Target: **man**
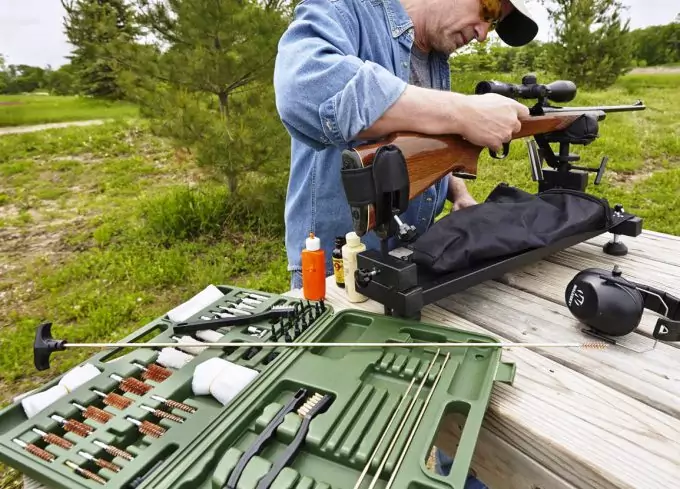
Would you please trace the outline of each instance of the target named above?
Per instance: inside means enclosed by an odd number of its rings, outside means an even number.
[[[528,108],[514,100],[494,94],[464,95],[450,92],[449,54],[474,40],[483,41],[494,27],[503,41],[512,46],[524,45],[536,37],[537,25],[530,17],[522,0],[304,0],[296,7],[294,19],[280,40],[274,75],[277,108],[282,121],[292,138],[291,166],[285,212],[287,256],[292,288],[301,288],[301,252],[311,231],[319,237],[327,259],[327,276],[332,274],[331,253],[335,238],[353,230],[351,216],[341,179],[341,153],[346,147],[377,139],[396,131],[414,131],[429,134],[458,134],[475,144],[497,150],[521,127],[520,118],[528,116]],[[426,232],[449,199],[454,210],[475,204],[462,180],[447,176],[411,201],[401,220],[416,227],[418,234]],[[372,232],[361,238],[368,248],[378,248],[378,239]]]

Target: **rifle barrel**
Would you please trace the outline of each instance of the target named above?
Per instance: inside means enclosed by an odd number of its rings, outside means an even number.
[[[636,111],[640,110],[644,110],[647,108],[640,100],[634,104],[626,105],[603,106],[581,107],[565,107],[561,108],[553,107],[544,107],[542,111],[546,114],[573,112],[598,112],[598,111],[607,113],[614,112]]]

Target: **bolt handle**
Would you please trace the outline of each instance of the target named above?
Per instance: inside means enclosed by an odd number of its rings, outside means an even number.
[[[50,368],[50,356],[52,352],[65,350],[66,341],[53,339],[51,331],[52,322],[47,322],[41,324],[37,327],[33,350],[34,358],[34,364],[37,370],[42,371],[46,370]]]

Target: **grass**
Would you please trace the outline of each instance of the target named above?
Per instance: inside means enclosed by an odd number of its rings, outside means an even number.
[[[13,396],[38,386],[87,358],[92,353],[83,349],[53,356],[52,370],[37,373],[31,366],[34,327],[42,321],[53,321],[55,336],[66,336],[72,341],[117,341],[211,284],[231,284],[275,292],[288,290],[283,230],[283,206],[286,178],[283,173],[275,184],[257,182],[241,197],[230,196],[221,182],[197,169],[189,156],[150,134],[144,123],[121,120],[98,126],[68,128],[0,137],[0,326],[3,334],[0,361],[0,403],[6,405]],[[605,154],[611,158],[601,186],[589,186],[589,190],[645,218],[644,228],[680,235],[680,74],[628,75],[613,87],[600,93],[579,93],[573,105],[630,103],[641,97],[649,108],[645,111],[609,115],[600,127],[600,139],[587,147],[575,147],[585,165],[595,166]],[[516,140],[507,159],[493,160],[483,151],[477,180],[467,183],[473,195],[481,202],[501,180],[533,192],[524,143]],[[0,487],[20,487],[17,472],[0,466]],[[58,103],[62,117],[83,118],[81,110],[70,99]],[[476,79],[455,78],[461,90],[470,92]],[[492,75],[507,81],[517,81],[509,75]]]
[[[27,95],[0,95],[0,127],[62,122],[97,119],[121,119],[138,116],[138,109],[133,105],[122,102],[112,102],[76,96],[53,96],[29,94]]]

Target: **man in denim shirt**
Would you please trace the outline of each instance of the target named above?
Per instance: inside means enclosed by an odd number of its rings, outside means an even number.
[[[292,138],[291,166],[285,212],[287,256],[292,288],[301,288],[301,252],[310,231],[319,237],[326,256],[326,275],[332,275],[331,253],[335,236],[343,236],[352,229],[351,213],[342,185],[340,169],[342,150],[399,131],[413,131],[429,134],[460,134],[472,143],[498,151],[521,126],[520,118],[528,116],[528,109],[516,101],[495,94],[464,95],[451,92],[448,59],[451,53],[475,39],[482,42],[494,27],[503,41],[512,46],[521,46],[531,41],[537,33],[537,25],[531,18],[522,0],[302,0],[295,10],[294,19],[280,40],[274,75],[277,108],[282,121]],[[411,201],[401,220],[416,227],[418,234],[424,233],[442,210],[446,199],[452,201],[454,210],[476,203],[461,180],[447,176]],[[452,459],[437,450],[436,463],[438,473],[448,473]],[[380,245],[375,233],[369,233],[361,239],[371,249]],[[465,489],[480,489],[486,487],[471,475]]]
[[[335,237],[353,230],[350,209],[342,185],[340,169],[342,150],[400,130],[434,134],[459,134],[475,144],[498,150],[520,126],[519,118],[528,115],[528,109],[516,101],[495,94],[464,95],[451,92],[448,55],[475,39],[482,41],[493,27],[508,45],[524,45],[535,37],[538,28],[521,0],[303,0],[295,9],[294,19],[280,40],[274,75],[277,108],[282,121],[292,138],[291,164],[285,212],[286,236],[285,241],[292,288],[301,288],[301,252],[310,231],[319,237],[327,260],[327,276],[332,274],[331,253]],[[446,199],[452,201],[454,210],[475,203],[461,179],[446,177],[410,202],[401,220],[416,227],[419,235],[426,231],[443,208]],[[379,239],[371,231],[361,239],[370,249],[379,247]]]

